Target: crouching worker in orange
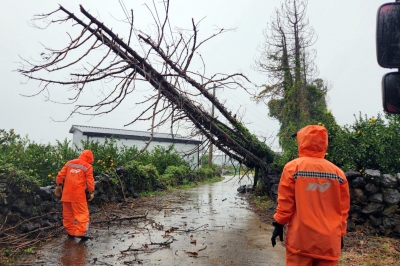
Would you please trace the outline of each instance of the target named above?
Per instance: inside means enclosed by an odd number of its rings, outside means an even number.
[[[84,150],[81,154],[78,159],[71,160],[67,162],[58,174],[56,178],[57,187],[63,185],[61,201],[62,201],[63,227],[65,227],[69,237],[76,237],[85,240],[90,239],[86,234],[89,224],[89,218],[88,201],[91,201],[94,197],[94,186],[93,169],[91,164],[94,160],[93,153],[89,150]],[[90,198],[87,200],[85,190],[87,189],[90,194]]]
[[[350,207],[350,199],[347,179],[342,170],[324,158],[328,145],[328,134],[324,126],[309,125],[303,128],[296,134],[298,145],[299,157],[287,163],[283,170],[278,189],[278,203],[273,224],[275,228],[271,240],[274,247],[277,235],[283,242],[283,226],[288,223],[286,239],[286,265],[323,266],[337,265],[343,245],[343,237],[346,233],[348,212]]]

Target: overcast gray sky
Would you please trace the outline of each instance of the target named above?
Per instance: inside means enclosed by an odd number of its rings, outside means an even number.
[[[65,31],[69,28],[53,26],[48,30],[42,31],[29,26],[28,22],[34,14],[51,12],[60,4],[79,16],[79,3],[121,35],[127,34],[128,27],[116,20],[124,16],[118,0],[88,0],[84,1],[68,0],[53,1],[43,0],[28,1],[18,0],[0,0],[1,44],[0,55],[2,60],[0,71],[1,78],[0,119],[0,128],[8,130],[12,128],[19,134],[24,135],[28,134],[30,139],[40,143],[53,143],[57,140],[71,139],[72,135],[67,133],[73,124],[117,128],[121,128],[134,118],[135,110],[132,102],[125,105],[113,113],[92,119],[76,115],[65,122],[55,122],[51,119],[64,120],[72,109],[72,105],[62,105],[46,102],[43,94],[29,99],[19,94],[31,94],[37,92],[38,84],[34,82],[24,83],[25,79],[14,71],[19,65],[19,55],[25,58],[36,57],[42,52],[41,44],[61,46],[66,37]],[[318,37],[315,47],[317,54],[316,62],[320,72],[319,77],[330,81],[333,86],[329,94],[329,108],[340,125],[354,124],[354,115],[360,112],[370,117],[382,113],[381,92],[381,81],[383,74],[391,71],[379,67],[376,61],[375,46],[375,27],[377,10],[380,5],[387,2],[382,0],[338,0],[334,1],[322,0],[309,0],[308,9],[308,18]],[[225,28],[236,28],[236,30],[220,36],[208,43],[202,51],[209,73],[221,72],[226,73],[242,72],[255,84],[263,84],[267,79],[253,70],[251,66],[258,55],[257,46],[263,42],[263,32],[269,22],[275,8],[279,6],[281,0],[171,0],[171,25],[190,29],[192,17],[196,22],[205,17],[201,24],[200,31],[208,32],[214,25]],[[246,111],[245,120],[249,129],[257,135],[276,135],[279,128],[278,122],[268,117],[268,110],[264,104],[257,105],[249,100],[250,96],[240,91],[224,91],[220,97],[227,102],[228,108],[235,112],[239,108]],[[151,18],[143,3],[151,5],[152,1],[138,0],[124,0],[126,7],[134,10],[136,27],[146,30]],[[59,87],[52,91],[53,96],[65,97],[64,87]],[[148,124],[134,124],[126,129],[147,130]]]

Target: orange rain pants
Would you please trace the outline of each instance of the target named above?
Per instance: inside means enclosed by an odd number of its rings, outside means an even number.
[[[290,250],[286,249],[286,266],[334,266],[338,265],[338,261],[319,259],[309,257],[298,254],[292,253]]]
[[[87,202],[62,202],[63,226],[65,227],[68,234],[74,236],[83,236],[88,229],[89,225],[89,214]]]

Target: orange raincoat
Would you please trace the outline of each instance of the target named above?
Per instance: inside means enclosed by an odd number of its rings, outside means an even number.
[[[63,187],[63,191],[61,199],[63,203],[63,224],[70,236],[83,236],[88,228],[89,218],[89,214],[85,190],[87,189],[89,192],[93,192],[95,188],[94,186],[93,169],[91,164],[94,160],[93,153],[89,150],[84,150],[81,154],[78,159],[71,160],[67,162],[58,174],[56,178],[56,184],[60,185],[60,184],[64,183]]]
[[[342,170],[324,158],[328,145],[328,136],[325,127],[312,125],[300,130],[297,134],[297,139],[299,150],[299,158],[293,160],[285,165],[278,188],[278,204],[274,218],[278,223],[283,225],[288,224],[286,242],[286,248],[293,253],[318,259],[338,261],[340,256],[341,246],[341,237],[346,234],[348,213],[350,205],[350,199],[347,179]]]

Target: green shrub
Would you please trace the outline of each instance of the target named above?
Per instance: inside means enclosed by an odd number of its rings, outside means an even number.
[[[127,186],[126,189],[130,192],[146,192],[153,191],[161,187],[159,176],[157,169],[153,165],[147,164],[149,165],[144,165],[136,161],[132,161],[126,166],[127,170],[126,178],[125,182]]]
[[[78,157],[83,149],[90,149],[93,153],[95,160],[93,164],[94,176],[99,175],[102,173],[114,174],[114,168],[121,166],[128,165],[135,161],[140,162],[138,169],[142,172],[141,176],[146,178],[144,184],[136,184],[147,190],[154,188],[159,185],[158,172],[163,173],[168,166],[188,165],[172,147],[167,148],[157,147],[151,152],[146,151],[139,156],[137,147],[128,147],[126,146],[118,147],[116,143],[116,139],[110,138],[101,143],[97,141],[87,141],[82,142],[82,150],[76,147],[72,147],[71,142],[66,140],[62,142],[58,141],[56,145],[44,144],[38,144],[29,140],[27,136],[22,138],[11,129],[10,131],[0,130],[0,164],[11,164],[27,175],[35,179],[42,187],[54,183],[55,178],[62,167],[67,161]],[[119,182],[116,178],[114,182]]]
[[[182,185],[184,180],[187,180],[187,178],[189,174],[189,167],[185,165],[181,165],[179,166],[168,166],[165,171],[165,172],[161,177],[162,182],[167,186],[177,186]]]
[[[400,172],[400,121],[398,116],[386,114],[384,119],[380,114],[376,117],[368,118],[365,114],[364,118],[360,113],[354,124],[354,125],[344,127],[342,132],[333,142],[334,149],[328,152],[327,158],[344,169],[345,171],[349,169],[357,170],[370,169],[377,169],[387,173],[391,173],[395,174]]]
[[[1,147],[0,162],[12,164],[18,169],[25,172],[28,175],[35,178],[41,185],[47,185],[53,182],[54,178],[57,174],[58,170],[62,167],[66,156],[63,144],[59,142],[57,146],[52,146],[49,144],[38,144],[29,140],[28,137],[22,138],[12,130],[7,134],[4,130],[0,130],[0,139]]]
[[[383,118],[379,113],[377,117],[368,118],[366,115],[362,116],[361,112],[357,118],[355,115],[355,122],[353,125],[339,126],[333,121],[326,118],[327,124],[317,123],[327,128],[328,132],[329,146],[325,157],[345,171],[351,170],[361,171],[368,168],[381,170],[382,172],[395,174],[400,172],[400,116],[386,114]],[[298,149],[296,139],[290,140],[290,144],[287,149],[274,163],[274,167],[280,171],[287,162],[297,157]]]
[[[155,146],[152,151],[146,151],[138,156],[138,157],[134,159],[145,164],[151,164],[155,166],[160,175],[163,175],[169,166],[177,166],[184,165],[188,166],[188,164],[178,153],[174,148],[172,144],[167,148],[159,146]]]
[[[34,188],[39,186],[39,183],[36,177],[28,174],[24,171],[17,169],[14,165],[7,163],[2,163],[4,164],[0,164],[0,180],[7,183],[9,188],[15,192],[19,190],[19,191],[23,193],[27,193],[31,192]],[[16,187],[19,189],[15,190],[14,189],[14,187]]]
[[[92,151],[94,158],[93,167],[94,175],[98,175],[101,173],[112,173],[115,165],[120,165],[119,150],[115,139],[111,138],[105,140],[103,144],[98,141],[82,141],[82,145],[83,149],[79,151],[79,153],[83,150],[87,149]]]
[[[212,168],[211,169],[207,167],[200,167],[196,170],[195,175],[196,173],[196,181],[202,181],[206,179],[214,177],[214,176],[219,174]]]

